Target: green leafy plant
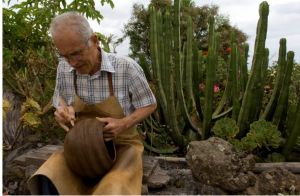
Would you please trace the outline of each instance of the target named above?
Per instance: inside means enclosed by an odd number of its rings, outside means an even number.
[[[285,157],[283,156],[279,153],[274,152],[274,153],[268,155],[268,159],[267,160],[271,162],[285,162]]]
[[[239,131],[239,129],[236,125],[236,121],[232,119],[228,118],[225,118],[218,120],[215,124],[213,128],[214,133],[219,136],[228,138],[232,138],[236,136],[236,135]]]
[[[281,136],[281,132],[277,130],[277,127],[270,122],[264,121],[266,120],[260,120],[262,121],[257,121],[250,125],[251,130],[250,131],[247,135],[247,136],[256,142],[260,148],[263,146],[264,146],[269,150],[268,146],[272,146],[274,148],[278,148],[281,140],[282,140]]]
[[[3,99],[2,108],[3,121],[6,117],[6,115],[7,111],[12,110],[11,105],[7,99]]]

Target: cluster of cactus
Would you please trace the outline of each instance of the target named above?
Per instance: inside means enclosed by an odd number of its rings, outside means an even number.
[[[220,38],[219,33],[214,33],[214,17],[210,15],[209,22],[209,41],[208,52],[206,58],[206,69],[204,103],[204,108],[201,107],[201,92],[198,84],[202,84],[203,74],[202,65],[203,61],[202,51],[198,49],[198,42],[192,38],[192,21],[190,17],[188,18],[187,41],[183,44],[180,43],[180,0],[174,0],[174,7],[175,12],[173,21],[174,27],[172,28],[169,12],[164,15],[164,26],[161,11],[156,12],[154,7],[150,7],[151,41],[151,46],[150,50],[153,73],[153,79],[155,86],[157,99],[159,106],[159,117],[158,121],[166,125],[163,129],[170,135],[176,147],[185,147],[193,138],[205,140],[210,136],[212,126],[214,122],[227,116],[236,121],[239,131],[236,138],[242,140],[245,144],[249,144],[249,148],[256,147],[252,145],[251,136],[257,138],[257,144],[261,145],[265,144],[264,140],[260,141],[259,132],[255,132],[256,120],[263,124],[266,121],[272,122],[281,132],[271,132],[276,134],[275,138],[284,133],[291,138],[291,134],[296,139],[299,135],[300,126],[298,121],[292,122],[288,131],[285,126],[281,126],[286,123],[288,111],[288,88],[290,81],[294,55],[292,51],[288,52],[286,61],[286,39],[280,39],[280,45],[279,64],[273,91],[272,96],[268,105],[265,110],[261,113],[264,92],[265,80],[267,72],[269,57],[269,50],[265,47],[268,23],[269,6],[266,0],[260,4],[258,25],[253,59],[250,74],[247,73],[247,64],[249,45],[245,45],[243,55],[239,55],[235,41],[235,35],[231,34],[231,44],[230,61],[227,85],[222,98],[217,108],[213,112],[214,85],[216,66],[218,63],[218,53]],[[264,137],[275,147],[278,141],[265,133]],[[145,71],[149,73],[148,67],[142,53],[140,59],[141,64]],[[229,99],[230,107],[225,111],[223,111],[224,105]],[[289,142],[292,146],[297,142],[291,139],[287,139],[287,147]],[[238,81],[240,80],[242,96],[239,96]],[[199,119],[200,123],[195,122],[194,118]],[[299,108],[294,115],[299,115]],[[235,131],[231,134],[232,130],[227,134],[232,136]],[[240,70],[240,77],[238,80],[238,70]],[[249,133],[249,137],[244,137]],[[168,148],[167,152],[172,152]],[[147,78],[151,78],[148,74]],[[293,146],[288,151],[290,152]]]

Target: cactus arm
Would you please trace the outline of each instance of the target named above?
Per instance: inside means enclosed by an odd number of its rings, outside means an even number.
[[[166,69],[167,65],[165,64],[164,55],[164,43],[163,30],[162,13],[159,11],[158,10],[156,17],[157,21],[157,44],[159,52],[158,51],[160,74],[159,79],[161,80],[161,84],[166,84]],[[163,85],[163,87],[165,93],[167,89],[166,85]]]
[[[195,96],[196,108],[200,119],[203,120],[203,112],[201,106],[201,98],[203,93],[202,92],[200,89],[199,85],[203,83],[203,75],[202,66],[203,54],[202,50],[199,50],[198,53],[198,63],[194,62],[194,66],[197,66],[197,68],[195,67],[193,72],[195,73],[197,79],[193,79],[194,81],[194,83],[198,85],[195,88]],[[195,52],[194,55],[196,55]],[[199,81],[197,82],[195,82],[195,81]]]
[[[281,92],[279,96],[278,103],[273,117],[272,122],[273,125],[279,126],[280,120],[283,116],[287,117],[286,116],[286,113],[285,115],[283,113],[288,106],[288,102],[289,88],[291,80],[291,76],[293,68],[294,53],[291,50],[287,55],[287,64],[284,77],[283,84]]]
[[[209,44],[208,48],[213,48],[214,46],[214,16],[212,15],[210,15],[209,20],[209,41],[208,45]]]
[[[203,113],[201,107],[201,94],[199,86],[202,82],[202,72],[200,72],[200,68],[202,71],[202,52],[200,58],[200,52],[198,52],[198,42],[195,38],[193,46],[193,84],[193,92],[194,90],[196,108],[200,119],[203,120]],[[200,65],[200,61],[199,60],[201,57],[201,67],[198,65]],[[200,75],[201,73],[201,77]]]
[[[196,132],[200,133],[200,128],[195,125],[194,124],[191,120],[190,116],[188,114],[182,90],[181,70],[180,51],[180,5],[180,1],[179,0],[175,0],[174,3],[175,14],[174,15],[174,52],[175,66],[176,86],[177,94],[179,102],[179,105],[183,118],[187,124],[188,127],[192,130]]]
[[[144,53],[140,53],[139,56],[140,64],[142,68],[144,71],[146,78],[148,82],[151,81],[151,77],[149,67],[146,61],[146,59]]]
[[[284,75],[284,71],[286,63],[286,40],[287,39],[284,38],[280,39],[280,44],[278,61],[277,74],[275,79],[273,91],[271,97],[267,106],[265,110],[260,118],[260,120],[264,119],[270,121],[272,118],[274,114],[278,100],[280,92],[282,85]]]
[[[265,53],[264,53],[262,69],[261,86],[259,96],[259,101],[255,117],[255,119],[259,119],[261,111],[262,101],[263,103],[263,97],[265,89],[265,80],[267,76],[267,72],[269,60],[269,49],[267,48],[265,48]]]
[[[186,53],[187,51],[186,58],[186,78],[187,100],[188,98],[187,102],[190,107],[191,105],[191,109],[192,109],[192,105],[194,104],[193,85],[192,62],[193,50],[192,45],[192,19],[189,15],[187,23],[188,27],[187,32]],[[190,110],[187,112],[191,112],[192,111]]]
[[[237,58],[237,47],[235,43],[232,44],[231,53],[231,67],[230,65],[232,72],[231,76],[232,84],[232,97],[233,105],[232,120],[233,118],[236,122],[237,121],[240,108],[239,98],[238,85],[238,75]]]
[[[185,89],[186,83],[186,63],[187,51],[186,42],[184,42],[183,45],[183,49],[181,61],[181,66],[180,64],[181,69],[181,73],[180,74],[181,78],[182,88]]]
[[[285,155],[286,160],[288,160],[288,158],[291,152],[295,145],[297,140],[300,135],[300,104],[300,100],[299,98],[296,111],[296,115],[294,117],[295,119],[299,119],[297,120],[296,120],[293,127],[291,131],[289,131],[289,135],[287,139],[286,143],[281,153],[284,157]]]
[[[253,60],[253,64],[251,70],[250,77],[249,75],[249,80],[246,87],[245,95],[243,98],[242,104],[238,120],[238,126],[240,131],[237,135],[237,138],[241,138],[246,135],[245,131],[249,126],[250,122],[249,121],[249,116],[250,108],[253,107],[254,102],[253,97],[253,90],[257,89],[259,86],[259,81],[257,77],[260,73],[261,69],[261,64],[263,53],[264,53],[268,21],[269,7],[268,3],[265,1],[260,4],[259,14],[260,12],[260,17],[258,23],[256,39]]]
[[[215,67],[217,70],[218,64],[219,48],[220,42],[220,34],[218,31],[216,34],[215,32],[214,39],[214,46],[215,62],[216,67],[215,65]]]
[[[174,84],[174,80],[172,72],[172,59],[171,55],[172,47],[172,34],[171,30],[172,30],[170,14],[168,13],[169,12],[165,13],[165,36],[164,43],[165,49],[165,55],[164,55],[166,71],[165,76],[166,80],[165,81],[166,86],[166,90],[165,92],[168,104],[168,105],[171,104],[170,108],[175,108],[174,93],[174,87],[173,89]]]
[[[245,91],[248,80],[248,70],[247,63],[249,48],[249,44],[245,44],[244,49],[244,54],[242,58],[241,59],[241,76],[242,92],[242,98],[244,95]]]
[[[204,116],[203,124],[202,135],[201,140],[205,140],[209,137],[211,129],[211,125],[213,106],[214,87],[215,69],[215,63],[214,65],[215,59],[214,50],[213,48],[209,48],[207,58],[206,74],[205,91],[205,97]]]

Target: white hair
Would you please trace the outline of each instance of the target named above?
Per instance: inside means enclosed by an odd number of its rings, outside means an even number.
[[[93,31],[89,24],[87,19],[83,16],[78,13],[79,12],[71,11],[71,12],[67,12],[57,16],[54,18],[53,19],[50,25],[50,31],[52,38],[54,34],[58,27],[60,28],[69,27],[73,28],[81,37],[83,43],[85,43],[89,40],[87,46],[91,47],[91,42],[89,39],[90,39],[93,34]]]

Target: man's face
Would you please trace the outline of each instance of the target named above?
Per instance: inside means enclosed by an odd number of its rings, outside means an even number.
[[[59,31],[59,33],[54,34],[53,41],[54,39],[54,43],[58,50],[61,56],[62,55],[68,57],[69,61],[67,62],[81,74],[88,74],[92,75],[100,69],[99,59],[98,58],[97,53],[99,54],[95,46],[96,43],[93,42],[93,38],[91,38],[84,43],[82,41],[80,35],[79,35],[73,30],[69,30],[67,29],[63,32]],[[90,48],[87,44],[88,41],[92,41],[92,47]],[[75,56],[79,56],[79,60],[73,59],[72,60],[72,55]]]

